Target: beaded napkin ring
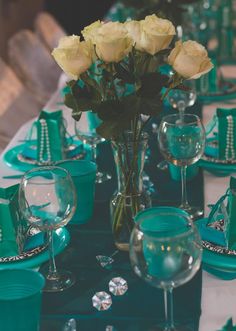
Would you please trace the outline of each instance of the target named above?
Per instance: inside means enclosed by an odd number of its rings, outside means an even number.
[[[40,149],[39,154],[39,162],[42,163],[50,163],[51,159],[50,146],[48,128],[47,123],[45,119],[40,119],[41,131]],[[47,159],[44,159],[44,150],[46,150],[46,153]]]
[[[234,120],[232,115],[228,115],[230,116],[227,116],[227,126],[226,143],[225,156],[226,160],[233,159],[235,159],[234,141]]]

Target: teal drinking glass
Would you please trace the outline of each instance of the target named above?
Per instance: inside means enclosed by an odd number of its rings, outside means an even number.
[[[67,170],[71,176],[74,184],[77,195],[77,208],[73,217],[69,224],[84,224],[88,222],[91,218],[93,213],[94,202],[95,186],[96,173],[97,167],[95,163],[87,160],[75,160],[71,161],[65,161],[59,164],[61,165],[59,166]]]
[[[0,330],[5,331],[38,331],[40,323],[41,299],[41,293],[45,283],[44,277],[36,271],[24,269],[14,269],[10,270],[6,269],[0,271]]]
[[[171,207],[156,207],[144,210],[135,216],[135,225],[130,238],[130,260],[135,273],[141,278],[151,285],[164,290],[165,310],[165,314],[166,322],[164,326],[161,325],[154,328],[154,330],[173,331],[182,331],[187,329],[182,326],[175,326],[173,316],[173,302],[172,293],[174,288],[182,285],[190,280],[200,268],[202,253],[201,243],[199,235],[188,214],[184,211],[180,209]]]

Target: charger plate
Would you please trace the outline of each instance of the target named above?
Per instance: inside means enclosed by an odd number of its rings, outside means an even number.
[[[26,158],[22,153],[25,147],[25,144],[21,144],[16,146],[9,150],[4,154],[3,159],[8,166],[14,169],[24,172],[30,170],[35,167],[42,166],[37,163],[36,160],[30,158]],[[85,152],[84,152],[69,158],[72,160],[76,159],[76,160],[85,158]],[[80,144],[82,143],[78,140],[79,141],[74,141],[74,144]]]
[[[208,249],[204,243],[203,246],[203,256],[202,260],[205,265],[209,266],[209,268],[216,269],[230,273],[232,272],[236,274],[236,257],[235,252],[233,255],[225,253],[220,253],[209,249],[209,246]],[[200,232],[201,227],[201,223],[206,221],[206,217],[202,219],[198,220],[194,223],[198,228],[201,235],[201,230]],[[211,247],[217,247],[217,245],[211,244]]]
[[[0,270],[6,269],[25,268],[34,268],[38,267],[43,263],[50,259],[49,258],[48,248],[47,247],[41,252],[35,253],[34,255],[29,258],[25,259],[17,260],[18,261],[4,262],[0,263]],[[64,227],[58,229],[54,231],[53,235],[54,253],[56,255],[63,251],[64,249],[68,244],[70,240],[70,236],[68,230]]]
[[[236,160],[228,161],[219,159],[216,155],[218,155],[218,143],[217,138],[208,138],[206,142],[206,146],[204,155],[202,157],[199,161],[198,165],[208,171],[213,173],[218,176],[227,176],[231,173],[236,171]]]
[[[199,100],[205,103],[210,103],[215,102],[213,103],[220,101],[224,101],[236,98],[236,85],[234,81],[230,80],[224,80],[224,84],[218,91],[204,94],[198,96]]]
[[[213,267],[210,265],[203,263],[203,269],[209,273],[215,276],[216,277],[220,278],[224,280],[232,280],[236,278],[236,270],[234,271],[226,269],[215,267]]]

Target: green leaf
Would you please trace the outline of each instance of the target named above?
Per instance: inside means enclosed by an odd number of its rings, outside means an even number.
[[[67,94],[65,95],[65,99],[64,101],[66,106],[72,109],[72,117],[77,121],[81,118],[82,112],[79,107],[77,103],[77,101],[75,97],[71,94]]]
[[[145,97],[140,98],[140,113],[143,114],[151,116],[156,116],[162,112],[163,108],[163,103],[159,94],[154,98],[143,98]]]
[[[129,84],[131,84],[135,82],[135,77],[132,71],[129,71],[129,68],[124,65],[123,65],[120,63],[115,63],[116,74],[116,78],[120,79]]]
[[[147,98],[152,98],[159,94],[161,90],[167,83],[169,79],[169,77],[160,73],[156,72],[152,72],[154,73],[149,73],[145,74],[140,78],[141,82],[141,86],[137,93],[139,96]]]
[[[97,129],[98,134],[106,139],[110,139],[118,136],[125,130],[130,128],[131,122],[139,111],[140,109],[138,105],[139,101],[138,97],[134,95],[130,95],[125,97],[120,101],[108,101],[101,103],[99,108],[98,113],[99,118],[103,120],[103,122]]]
[[[122,106],[119,100],[108,100],[100,103],[99,107],[97,109],[97,113],[99,117],[102,121],[112,120],[118,118],[120,114],[123,110],[122,111]]]

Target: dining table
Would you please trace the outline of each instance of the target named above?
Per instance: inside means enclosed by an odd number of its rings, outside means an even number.
[[[96,185],[94,212],[92,220],[85,225],[67,224],[71,239],[69,244],[57,257],[58,264],[68,267],[75,272],[77,279],[76,285],[70,289],[60,293],[43,294],[41,330],[46,331],[60,330],[68,318],[76,318],[78,330],[115,330],[119,331],[132,330],[144,330],[164,318],[163,296],[161,290],[154,289],[136,277],[131,269],[127,253],[119,252],[114,258],[114,264],[110,269],[102,268],[96,261],[96,255],[112,255],[116,250],[111,236],[109,218],[109,200],[116,187],[115,172],[111,150],[109,143],[105,142],[98,146],[98,165],[111,173],[113,179],[106,183]],[[193,330],[206,331],[219,331],[231,316],[236,322],[236,279],[230,280],[220,279],[201,268],[190,282],[179,288],[175,289],[174,304],[177,320],[184,320]],[[201,168],[198,175],[187,183],[187,188],[190,201],[198,203],[204,208],[204,217],[208,216],[210,210],[208,205],[213,204],[224,194],[229,186],[230,174],[223,176],[218,176]],[[168,171],[162,171],[157,169],[156,165],[159,159],[159,153],[155,139],[150,144],[150,148],[154,155],[154,159],[147,164],[145,169],[153,182],[157,192],[153,199],[153,205],[168,204],[172,205],[180,200],[180,182],[171,179]],[[108,291],[108,283],[110,279],[118,276],[125,278],[128,284],[127,294],[113,299],[112,307],[107,311],[97,311],[92,305],[92,296],[98,291]],[[20,178],[6,178],[6,176],[22,175],[22,172],[7,164],[4,155],[13,148],[23,142],[32,124],[31,120],[22,126],[12,139],[1,155],[0,162],[0,187],[7,187],[19,182]],[[63,96],[61,92],[67,77],[62,73],[58,88],[43,109],[51,112],[61,109],[66,120],[69,132],[74,136],[74,122],[71,116],[71,111],[63,103]],[[229,100],[205,103],[200,100],[189,111],[200,112],[204,126],[210,121],[217,107],[232,108],[236,100]],[[223,68],[223,74],[232,79],[236,77],[236,66],[228,65]]]

